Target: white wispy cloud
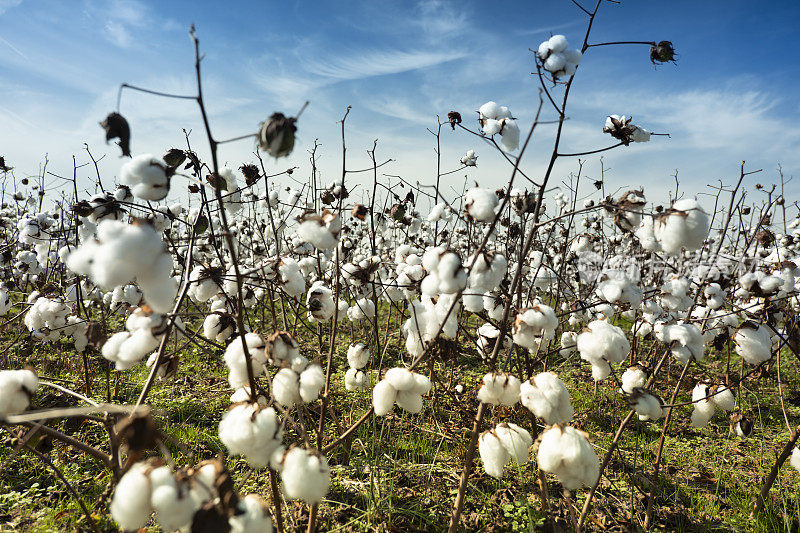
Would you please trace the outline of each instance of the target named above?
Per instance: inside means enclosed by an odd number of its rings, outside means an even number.
[[[301,58],[301,64],[305,71],[311,74],[334,80],[352,80],[384,75],[402,73],[425,68],[456,60],[465,57],[466,53],[462,51],[446,52],[436,52],[417,50],[365,50],[330,58],[306,57]]]
[[[8,10],[14,7],[19,6],[22,2],[22,0],[0,0],[0,15],[4,14]]]

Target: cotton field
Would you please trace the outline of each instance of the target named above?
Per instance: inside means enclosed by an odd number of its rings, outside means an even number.
[[[532,78],[539,84],[534,117],[515,116],[515,102],[475,100],[471,109],[442,109],[429,132],[458,141],[459,153],[436,150],[438,178],[424,183],[381,173],[372,147],[372,169],[349,170],[346,134],[350,107],[341,115],[342,173],[327,183],[316,170],[317,146],[310,150],[310,167],[285,169],[284,158],[299,150],[305,107],[271,114],[245,136],[221,140],[205,111],[200,30],[191,32],[197,81],[193,97],[125,84],[118,89],[122,102],[143,96],[190,99],[206,125],[181,147],[165,146],[162,153],[136,153],[137,114],[108,113],[96,133],[119,147],[118,173],[97,178],[92,195],[68,176],[62,193],[45,192],[43,175],[25,180],[3,161],[0,219],[0,472],[0,529],[25,530],[234,532],[365,531],[797,530],[799,521],[800,210],[782,174],[747,166],[710,189],[684,185],[665,196],[642,187],[613,190],[594,177],[603,160],[593,155],[637,150],[644,143],[670,143],[669,132],[650,132],[647,118],[614,108],[595,125],[608,144],[569,154],[560,142],[569,122],[570,87],[581,82],[581,68],[613,45],[646,59],[642,76],[670,76],[680,42],[595,42],[590,35],[608,7],[601,0],[593,9],[578,5],[584,26],[531,45]],[[227,142],[252,142],[257,149],[250,160],[226,166],[218,154]],[[507,172],[492,186],[469,175],[493,154],[502,158]],[[548,152],[541,172],[525,170],[533,145]],[[438,177],[463,173],[463,190],[441,188]],[[557,159],[573,166],[569,176],[554,171]],[[206,142],[212,156],[204,160],[192,146]]]

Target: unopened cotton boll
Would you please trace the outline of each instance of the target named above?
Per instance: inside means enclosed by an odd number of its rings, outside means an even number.
[[[281,464],[281,475],[283,491],[289,499],[300,499],[309,504],[319,503],[327,493],[330,480],[330,469],[326,459],[315,450],[311,451],[300,448],[292,448],[284,454]]]
[[[563,381],[555,374],[551,372],[541,372],[530,380],[522,383],[520,390],[522,404],[535,415],[543,420],[548,425],[565,423],[571,421],[574,414],[574,410],[570,400],[569,393]]]
[[[577,430],[570,426],[554,426],[543,432],[537,455],[538,467],[547,472],[554,473],[567,490],[575,490],[583,486],[592,486],[599,476],[599,461],[595,452],[584,433]]]
[[[749,364],[756,365],[768,360],[772,357],[772,344],[769,330],[764,326],[751,321],[745,321],[736,332],[733,339],[736,353],[742,357]]]
[[[38,388],[38,376],[31,370],[24,369],[22,370],[4,370],[0,371],[0,417],[21,413],[27,409],[31,398]]]
[[[520,400],[520,396],[521,384],[518,378],[510,374],[502,373],[487,373],[482,380],[483,384],[478,392],[478,398],[481,402],[496,405],[511,406]]]
[[[123,531],[134,531],[138,530],[146,525],[152,512],[151,499],[151,482],[147,474],[149,464],[142,462],[133,464],[118,482],[109,508],[112,517]]]

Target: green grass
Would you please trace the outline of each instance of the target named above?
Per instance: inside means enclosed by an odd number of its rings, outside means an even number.
[[[443,531],[447,526],[476,407],[475,393],[485,368],[465,337],[462,355],[455,361],[438,361],[434,367],[439,381],[465,384],[466,390],[461,397],[437,384],[420,415],[409,415],[397,409],[387,417],[372,418],[358,429],[349,445],[327,455],[332,468],[331,487],[320,511],[320,531]],[[788,436],[780,405],[774,364],[768,376],[748,379],[740,397],[742,408],[754,413],[754,436],[743,440],[729,434],[727,415],[719,411],[707,428],[697,430],[689,426],[690,407],[677,408],[667,433],[658,487],[654,531],[797,531],[800,526],[800,477],[787,463],[778,475],[764,511],[754,520],[748,519],[753,499]],[[174,379],[157,382],[149,397],[160,430],[183,445],[167,444],[178,465],[210,458],[225,450],[216,434],[219,420],[229,403],[229,391],[220,353],[211,356],[191,347],[182,352],[180,368]],[[537,531],[569,528],[569,516],[559,483],[548,476],[549,511],[543,513],[534,460],[520,467],[509,467],[500,482],[486,475],[477,457],[468,486],[462,524],[467,531]],[[0,479],[0,531],[86,531],[86,519],[75,500],[47,466],[25,450],[10,458],[17,440],[5,429],[0,432],[0,463],[6,465]],[[644,423],[634,419],[625,433],[598,490],[587,530],[636,530],[642,519],[663,421]],[[587,368],[575,355],[568,360],[552,358],[548,366],[568,383],[576,413],[573,425],[589,433],[601,459],[627,407],[610,378],[596,392]],[[115,530],[107,512],[111,475],[84,454],[56,442],[47,455],[83,498],[102,532]],[[346,428],[370,406],[369,392],[347,393],[343,386],[346,348],[351,339],[368,339],[370,331],[343,325],[332,383],[331,402],[340,425]],[[84,390],[82,360],[68,344],[36,345],[29,359],[45,377],[60,377],[66,387]],[[147,376],[146,368],[140,367],[119,375],[111,371],[109,383],[118,403],[134,403]],[[790,421],[800,417],[800,401],[789,393],[800,390],[800,364],[788,352],[783,355],[783,389]],[[51,426],[107,450],[105,430],[90,422],[54,421]],[[102,401],[108,396],[104,359],[90,355],[93,396]],[[307,522],[308,506],[289,500],[283,508],[288,531],[302,530]],[[510,419],[532,430],[530,415],[519,404],[514,410],[494,409],[487,414],[488,424]],[[77,404],[72,398],[45,387],[35,396],[33,408]],[[266,472],[255,472],[242,484],[242,493],[254,492],[271,499]],[[396,364],[403,351],[393,324],[383,368]],[[710,354],[702,365],[712,376],[725,373],[726,355]],[[18,345],[2,354],[3,366],[18,367],[24,358]],[[249,468],[239,457],[227,459],[237,483],[245,478]],[[672,364],[668,383],[660,382],[657,391],[667,400],[680,370]],[[302,342],[304,354],[311,358],[319,354],[317,338],[308,335]],[[694,369],[677,399],[687,401],[698,374]],[[338,432],[329,418],[324,441],[329,443]],[[319,403],[311,405],[308,416],[317,421]],[[283,441],[296,442],[299,438],[288,428]],[[578,506],[582,505],[586,490],[572,496]],[[732,369],[738,375],[739,358],[733,357]],[[14,339],[15,331],[5,331],[3,339]],[[511,369],[519,375],[514,358]]]

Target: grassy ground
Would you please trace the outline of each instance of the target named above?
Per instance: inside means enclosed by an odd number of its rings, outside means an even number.
[[[461,340],[463,355],[434,364],[436,386],[420,415],[409,415],[397,409],[387,417],[372,418],[359,429],[350,443],[328,456],[333,475],[329,492],[320,510],[320,531],[440,531],[446,529],[477,402],[474,396],[485,367],[466,338]],[[698,430],[689,425],[690,406],[677,408],[667,435],[659,482],[655,531],[797,531],[800,527],[800,476],[787,464],[780,472],[763,513],[755,521],[748,518],[753,498],[789,436],[780,406],[774,365],[766,375],[748,378],[740,394],[741,407],[752,412],[756,429],[750,439],[738,439],[729,432],[727,415],[719,412],[706,428]],[[217,435],[217,425],[228,404],[229,391],[220,353],[209,355],[192,347],[183,349],[179,371],[173,381],[159,382],[150,395],[160,429],[183,446],[169,445],[178,464],[213,457],[224,449]],[[509,467],[502,481],[488,477],[478,458],[468,488],[462,523],[467,531],[569,531],[569,513],[560,486],[552,476],[548,478],[549,511],[545,514],[536,480],[535,460],[521,467]],[[0,431],[0,531],[86,531],[86,520],[78,504],[45,462],[25,451],[10,457],[17,440],[6,428]],[[662,423],[632,422],[600,486],[587,530],[635,531],[643,519]],[[587,368],[575,355],[567,360],[552,358],[549,367],[567,381],[576,411],[574,425],[589,433],[601,459],[627,407],[610,379],[595,388]],[[82,497],[101,530],[115,530],[107,515],[111,475],[85,454],[56,443],[39,442],[39,446]],[[36,345],[29,359],[43,376],[80,391],[84,389],[82,359],[67,344]],[[345,393],[343,381],[349,337],[362,338],[358,330],[345,326],[335,363],[331,403],[341,428],[358,419],[370,405],[370,392]],[[787,352],[782,358],[784,398],[790,422],[800,417],[800,364]],[[118,376],[112,371],[108,382],[114,402],[134,403],[147,374],[141,366]],[[244,462],[235,457],[228,462],[244,493],[255,492],[269,498],[269,481],[265,472],[250,473]],[[105,432],[94,423],[74,419],[51,424],[59,430],[101,447],[107,446]],[[105,360],[90,354],[93,396],[105,400],[108,394]],[[492,424],[508,419],[534,430],[531,415],[519,405],[514,410],[496,409],[486,417]],[[302,530],[307,522],[308,507],[292,501],[283,506],[288,531]],[[34,400],[34,408],[76,404],[74,400],[54,389],[42,388]],[[383,367],[401,363],[397,329],[393,325]],[[725,374],[727,355],[713,353],[702,365],[710,375]],[[25,358],[19,343],[0,357],[4,366],[18,367]],[[657,390],[667,399],[681,369],[671,364],[669,383],[660,383]],[[303,352],[311,358],[320,352],[316,337],[303,343]],[[677,400],[688,401],[695,379],[687,379]],[[333,440],[337,424],[329,420],[325,442]],[[573,500],[581,507],[587,491],[578,491]],[[738,376],[739,358],[734,356],[730,372]],[[319,416],[318,403],[309,407],[314,420]],[[16,338],[17,331],[5,331],[6,341]],[[454,392],[457,383],[466,386],[462,395]],[[298,440],[287,430],[286,443]],[[641,346],[637,358],[647,351]],[[697,368],[688,375],[698,377]]]

